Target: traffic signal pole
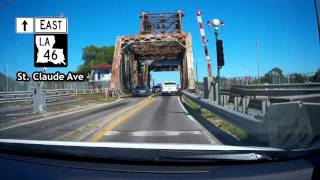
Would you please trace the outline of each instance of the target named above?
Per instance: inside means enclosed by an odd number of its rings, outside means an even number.
[[[224,64],[223,44],[222,40],[219,40],[218,36],[219,34],[219,27],[221,27],[223,31],[224,23],[224,22],[219,20],[215,18],[214,20],[213,18],[214,33],[216,41],[216,45],[217,61],[217,70],[216,87],[216,92],[218,105],[221,105],[221,89],[220,84],[221,86],[220,70]]]
[[[217,73],[216,82],[217,86],[216,91],[216,95],[218,103],[219,106],[221,103],[220,88],[220,70],[221,66],[220,68],[219,64],[217,59]],[[218,54],[218,32],[216,29],[214,33],[215,35],[216,44],[217,54]],[[218,59],[218,55],[217,56]]]
[[[216,42],[217,60],[217,76],[215,82],[214,81],[215,85],[214,101],[217,100],[219,106],[220,104],[221,106],[220,87],[220,70],[224,64],[224,60],[223,47],[222,40],[218,39],[219,30],[219,26],[223,32],[224,22],[219,20],[219,19],[214,18],[212,22],[208,20],[207,24],[210,30],[210,26],[213,25],[214,29],[214,33]],[[200,11],[196,11],[196,13],[199,25],[201,37],[204,47],[208,68],[208,80],[212,81],[211,70],[211,65],[207,47],[207,41],[205,37],[203,26],[202,22],[201,13]],[[211,82],[210,85],[211,87]]]

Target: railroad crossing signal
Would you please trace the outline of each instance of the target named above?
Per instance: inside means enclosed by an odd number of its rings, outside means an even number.
[[[220,67],[224,66],[224,58],[223,45],[223,41],[221,40],[217,40],[217,61],[218,67],[222,68]]]

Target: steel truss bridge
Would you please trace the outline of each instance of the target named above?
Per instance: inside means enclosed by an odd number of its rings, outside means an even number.
[[[180,82],[182,89],[186,89],[195,90],[193,59],[193,54],[191,42],[191,34],[183,32],[182,27],[182,18],[184,15],[182,11],[177,11],[173,13],[152,13],[142,12],[140,15],[140,27],[139,34],[135,35],[121,36],[117,37],[114,56],[113,60],[111,88],[125,92],[130,92],[135,86],[143,84],[150,87],[150,71],[180,71]]]

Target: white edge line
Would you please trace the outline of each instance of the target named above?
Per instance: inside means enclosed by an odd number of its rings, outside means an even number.
[[[241,150],[264,151],[283,151],[285,150],[269,147],[244,146],[219,145],[203,144],[193,144],[161,143],[132,143],[110,142],[81,142],[59,141],[52,141],[30,140],[26,140],[6,139],[0,139],[0,143],[20,144],[33,145],[59,146],[78,147],[98,147],[113,148],[136,149],[158,149],[181,150]]]
[[[30,121],[21,123],[6,127],[2,128],[0,128],[0,131],[2,131],[18,127],[26,125],[28,125],[43,121],[55,118],[64,116],[77,113],[80,112],[89,110],[105,106],[107,106],[120,101],[121,100],[122,100],[121,98],[117,100],[107,104],[103,104],[92,107],[87,108],[78,110],[77,111],[73,111],[65,113],[64,113],[57,115],[44,118]]]
[[[206,136],[208,140],[211,144],[215,144],[218,143],[222,144],[219,140],[209,133],[207,129],[200,124],[193,116],[189,114],[190,115],[187,115],[188,118],[198,126],[200,127]],[[187,113],[188,113],[188,112],[184,106],[183,105],[180,98],[179,99],[179,103],[183,110]]]

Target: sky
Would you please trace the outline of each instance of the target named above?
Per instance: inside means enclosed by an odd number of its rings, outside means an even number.
[[[116,37],[120,35],[133,35],[138,33],[139,27],[139,13],[143,11],[152,12],[173,12],[181,9],[185,14],[183,21],[183,32],[191,32],[194,61],[198,68],[198,77],[200,82],[207,74],[206,63],[195,11],[201,9],[203,22],[217,17],[225,22],[224,31],[220,35],[224,45],[225,66],[221,69],[221,75],[227,77],[257,76],[256,47],[256,41],[259,41],[259,53],[260,75],[264,74],[274,67],[280,67],[286,73],[301,72],[315,72],[320,66],[320,45],[317,32],[317,24],[313,0],[201,0],[164,0],[158,1],[146,0],[142,1],[138,0],[109,1],[57,0],[28,1],[16,0],[0,0],[0,72],[5,72],[7,65],[10,76],[15,77],[16,71],[25,71],[30,74],[37,69],[33,66],[33,34],[16,34],[15,25],[15,17],[58,16],[62,11],[68,18],[68,68],[49,68],[48,72],[60,71],[65,72],[76,70],[82,62],[82,48],[90,45],[103,46],[115,45]],[[214,37],[205,24],[205,29],[214,75],[216,74],[216,59]],[[166,80],[174,80],[179,81],[179,72],[154,73],[153,77],[157,83]]]

